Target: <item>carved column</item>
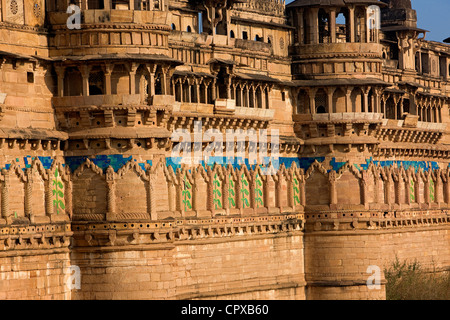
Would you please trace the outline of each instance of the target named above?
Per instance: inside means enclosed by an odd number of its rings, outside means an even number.
[[[336,113],[337,111],[337,104],[335,107],[333,104],[333,95],[336,89],[337,88],[331,87],[326,88],[327,94],[328,103],[327,101],[328,107],[328,113]]]
[[[49,177],[53,177],[50,169],[49,169],[47,170],[46,170],[48,178],[45,182],[45,195],[46,215],[50,216],[54,214],[53,196],[52,187],[52,179]]]
[[[83,96],[89,96],[89,79],[90,71],[91,67],[87,65],[82,65],[80,68],[81,76],[82,74],[82,82]]]
[[[105,68],[104,66],[105,84],[105,90],[106,95],[110,95],[112,94],[111,81],[111,77],[114,66],[110,63],[106,63]]]
[[[318,44],[319,42],[319,27],[318,16],[319,8],[311,8],[310,11],[310,24],[312,31],[312,44]]]
[[[368,96],[370,89],[369,87],[362,89],[364,98],[364,112],[367,113],[369,112],[369,101]]]
[[[336,9],[334,8],[333,7],[330,11],[330,29],[331,43],[336,43]]]
[[[129,93],[134,95],[135,93],[136,95],[136,74],[138,66],[137,64],[132,62],[129,66]],[[134,1],[130,1],[130,3],[134,3]]]
[[[162,86],[162,94],[164,95],[168,95],[168,84],[167,80],[168,78],[167,76],[170,68],[167,66],[163,66],[162,69],[162,78],[161,82]]]
[[[346,99],[346,111],[347,113],[351,113],[353,112],[353,108],[351,99],[352,87],[346,87],[346,93],[345,91]],[[360,110],[358,111],[356,109],[356,104],[355,107],[355,112],[361,112]]]
[[[58,98],[59,97],[63,97],[64,95],[64,83],[65,71],[65,67],[59,66],[55,68],[56,70],[58,80],[57,85]]]
[[[316,112],[315,100],[315,96],[317,92],[317,89],[315,88],[310,88],[312,89],[308,89],[308,94],[310,102],[310,110],[311,114],[315,114]]]
[[[1,194],[2,192],[1,203],[1,211],[2,217],[7,220],[10,216],[9,209],[9,190],[10,180],[9,173],[6,169],[2,169],[2,174],[4,178],[2,182],[2,187]]]
[[[352,6],[350,6],[349,9],[349,18],[350,32],[349,30],[350,37],[350,41],[351,43],[355,42],[355,8]],[[361,41],[362,43],[362,38]]]
[[[107,193],[107,207],[106,220],[108,221],[115,220],[116,218],[116,210],[115,206],[116,202],[115,195],[115,184],[114,177],[115,175],[114,170],[110,165],[107,169],[106,173]]]
[[[25,185],[26,190],[25,195],[25,216],[27,217],[31,217],[32,213],[32,194],[33,196],[32,187],[33,180],[32,175],[32,170],[31,168],[27,168],[25,173],[27,178]]]
[[[214,218],[215,214],[214,193],[214,175],[213,171],[209,170],[208,169],[208,173],[207,192],[207,210],[211,211],[211,214]]]

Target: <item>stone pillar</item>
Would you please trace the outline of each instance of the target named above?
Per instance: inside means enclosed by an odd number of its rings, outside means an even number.
[[[111,0],[104,0],[104,9],[106,10],[110,10],[111,8]]]
[[[82,65],[80,68],[81,76],[82,74],[82,82],[83,96],[89,96],[89,84],[90,66],[86,65]]]
[[[366,8],[365,14],[365,18],[366,28],[365,26],[366,33],[365,38],[366,36],[366,41],[364,42],[369,43],[370,43],[370,31],[371,31],[368,25],[367,24],[367,23],[369,19],[369,14],[367,9]]]
[[[336,9],[334,8],[332,8],[330,12],[330,31],[331,43],[336,43]]]
[[[346,90],[346,112],[349,113],[353,112],[353,108],[351,98],[352,88],[347,87]],[[356,110],[356,105],[355,107],[355,111],[357,112],[361,112],[361,110]]]
[[[149,73],[149,89],[150,87],[149,97],[153,97],[155,94],[155,75],[157,66],[154,64],[147,64],[146,66]]]
[[[168,95],[168,78],[167,76],[169,71],[169,67],[168,66],[164,66],[163,65],[161,74],[162,76],[161,82],[162,90],[162,95]]]
[[[318,16],[319,8],[311,8],[310,11],[310,23],[311,27],[310,29],[312,33],[311,36],[311,43],[314,44],[318,44],[319,42],[319,29]]]
[[[249,97],[250,87],[249,89],[248,85],[246,85],[247,90],[246,91],[246,98],[245,96],[246,102],[246,107],[250,107],[250,101]]]
[[[129,93],[134,95],[135,93],[136,95],[136,74],[138,65],[135,63],[131,63],[129,66]],[[134,4],[134,1],[130,1],[133,2]]]
[[[187,100],[188,103],[192,103],[192,99],[191,84],[192,86],[191,81],[187,80],[188,86],[188,100],[187,98],[188,102]]]
[[[355,42],[355,8],[352,6],[350,6],[349,9],[349,20],[350,32],[349,30],[350,36],[350,42]]]
[[[336,89],[334,88],[329,87],[328,89],[327,87],[327,93],[328,103],[327,101],[328,107],[328,113],[336,113],[337,111],[337,106],[334,106],[333,103],[333,95]]]
[[[129,0],[129,10],[135,10],[135,0]]]
[[[55,68],[56,70],[58,80],[57,85],[58,98],[59,97],[63,97],[64,95],[64,83],[65,71],[65,67],[60,66]]]
[[[213,104],[216,99],[216,86],[217,88],[216,83],[217,80],[215,78],[212,83],[212,91],[211,89],[212,94],[212,98]]]
[[[364,112],[366,113],[370,112],[368,111],[369,107],[369,101],[368,97],[369,91],[367,88],[367,90],[363,90],[364,100]]]
[[[200,91],[200,85],[199,82],[201,81],[196,79],[195,82],[197,99],[197,103],[200,103],[201,102]]]
[[[266,109],[267,108],[266,103],[266,88],[264,87],[265,88],[261,88],[261,103],[262,101],[261,107],[262,109]]]
[[[315,88],[313,88],[308,90],[308,93],[310,101],[310,108],[311,114],[315,114],[316,112],[315,100],[315,96],[317,92],[317,89]]]
[[[105,90],[106,95],[110,95],[112,94],[111,77],[114,66],[112,64],[108,63],[105,66]]]
[[[90,9],[88,7],[88,1],[86,0],[81,0],[81,10],[86,10]]]

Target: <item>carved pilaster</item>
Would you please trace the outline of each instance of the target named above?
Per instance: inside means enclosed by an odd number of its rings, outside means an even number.
[[[329,179],[330,193],[330,204],[332,205],[336,205],[337,203],[336,181],[337,178],[336,173],[335,171],[330,171],[328,178]]]
[[[32,175],[32,169],[27,167],[26,171],[25,194],[25,216],[30,218],[33,213],[32,206],[32,194],[33,196],[32,187],[33,180]]]
[[[10,215],[9,210],[9,187],[10,181],[9,172],[5,169],[3,169],[2,172],[3,178],[1,195],[2,193],[1,204],[1,213],[3,218],[5,219],[9,219]]]
[[[116,219],[116,210],[115,203],[116,205],[115,194],[115,180],[114,182],[115,174],[114,169],[110,166],[109,166],[106,171],[107,194],[107,210],[106,219],[107,221],[111,221]]]
[[[45,182],[45,195],[46,215],[50,217],[54,214],[53,196],[52,185],[51,183],[52,181],[51,179],[47,179]],[[52,176],[51,171],[49,168],[47,171],[47,176],[51,177]]]

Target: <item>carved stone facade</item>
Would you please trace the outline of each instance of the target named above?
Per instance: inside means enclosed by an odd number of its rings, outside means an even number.
[[[450,133],[449,129],[450,73],[450,45],[426,40],[410,1],[377,0],[333,1],[260,1],[108,0],[46,1],[0,0],[0,280],[0,299],[380,299],[385,299],[385,281],[382,274],[380,290],[370,290],[367,284],[369,266],[384,267],[395,259],[418,259],[424,266],[439,272],[450,271]],[[227,148],[243,151],[244,163],[179,165],[172,152],[181,145],[171,137],[178,128],[193,131],[201,120],[203,133],[212,128],[224,135],[231,129],[279,131],[279,169],[267,176],[263,163],[249,163],[252,144],[235,141]],[[81,29],[68,28],[68,5],[77,4],[81,10]],[[381,29],[370,28],[372,4],[381,7]],[[73,266],[81,271],[81,288],[74,288],[67,283]],[[277,148],[269,142],[267,147],[272,157]],[[209,141],[193,148],[208,150]]]

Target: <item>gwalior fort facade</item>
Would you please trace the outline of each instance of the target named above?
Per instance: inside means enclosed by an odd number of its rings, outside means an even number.
[[[417,26],[417,14],[409,0],[298,0],[287,4],[280,0],[0,0],[0,299],[367,299],[386,299],[384,268],[395,260],[417,260],[424,267],[439,273],[450,271],[450,44],[425,40],[427,31]],[[173,140],[174,131],[184,129],[191,133],[199,121],[203,131],[214,129],[222,134],[235,129],[278,132],[278,148],[268,139],[266,146],[271,162],[267,165],[247,161],[253,145],[248,141],[227,143],[228,150],[240,146],[246,156],[233,163],[180,163],[171,155],[182,142]],[[378,267],[379,287],[367,283]],[[267,173],[277,151],[279,168]],[[381,19],[377,28],[374,7],[378,5]],[[199,144],[200,151],[208,148],[209,140]]]

